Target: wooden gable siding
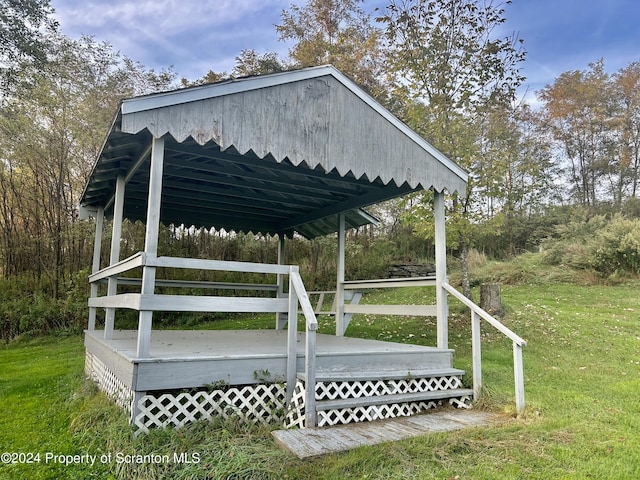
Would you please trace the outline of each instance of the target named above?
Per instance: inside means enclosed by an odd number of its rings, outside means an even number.
[[[279,162],[287,157],[295,166],[305,161],[312,169],[319,165],[327,172],[335,168],[343,177],[350,171],[357,179],[366,174],[370,181],[378,177],[386,184],[393,180],[398,186],[406,182],[410,186],[464,192],[466,187],[465,178],[453,171],[352,91],[330,74],[317,77],[183,103],[130,113],[122,114],[122,132],[135,134],[147,128],[155,138],[170,133],[179,143],[191,136],[200,145],[212,140],[223,149],[233,146],[241,155],[251,150],[261,158],[270,154]],[[211,85],[213,96],[216,86]]]

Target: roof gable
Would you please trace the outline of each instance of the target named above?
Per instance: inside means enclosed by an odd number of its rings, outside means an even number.
[[[373,221],[359,208],[423,188],[464,192],[468,175],[333,67],[325,66],[206,85],[124,100],[95,165],[81,201],[87,207],[110,207],[114,193],[116,176],[123,173],[126,178],[125,218],[145,220],[151,137],[165,137],[165,167],[161,217],[163,222],[268,233],[299,232],[311,237],[329,233],[337,228],[337,213],[349,212],[347,225],[356,226]]]
[[[326,171],[336,170],[343,176],[350,172],[357,178],[365,175],[372,180],[378,177],[386,184],[393,180],[398,186],[406,182],[409,186],[465,192],[467,173],[418,135],[331,65],[300,70],[244,79],[126,100],[122,103],[122,132],[134,134],[147,128],[155,138],[170,133],[179,143],[191,136],[200,145],[212,140],[224,150],[232,146],[241,154],[252,151],[261,158],[270,154],[279,162],[286,158],[295,166],[305,161],[311,169],[319,165]]]

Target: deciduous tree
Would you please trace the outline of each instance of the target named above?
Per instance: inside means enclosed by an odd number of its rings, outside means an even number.
[[[473,172],[467,190],[452,197],[452,219],[449,223],[449,230],[456,233],[463,269],[463,291],[470,297],[469,279],[467,266],[468,232],[477,209],[474,189],[477,182],[476,173],[487,169],[482,169],[482,117],[487,109],[497,105],[508,105],[513,101],[516,90],[523,80],[519,67],[526,55],[515,35],[501,36],[497,30],[505,22],[504,5],[511,1],[496,4],[492,1],[458,0],[392,0],[377,20],[385,24],[390,51],[389,57],[390,67],[396,81],[396,88],[411,106],[408,118],[409,124],[453,160]]]
[[[386,99],[388,91],[386,87],[384,70],[385,58],[381,47],[382,33],[373,23],[370,15],[360,8],[361,0],[308,0],[304,6],[292,5],[288,11],[283,11],[281,15],[282,22],[275,28],[281,40],[295,42],[289,51],[290,60],[295,68],[314,66],[325,64],[332,64],[378,99]]]

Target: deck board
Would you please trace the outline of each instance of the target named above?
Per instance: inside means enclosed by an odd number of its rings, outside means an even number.
[[[287,347],[287,331],[281,330],[152,330],[149,357],[137,358],[137,330],[114,330],[111,340],[104,340],[102,331],[86,331],[85,346],[106,365],[120,366],[113,372],[127,386],[135,391],[147,391],[192,388],[222,381],[230,385],[243,385],[255,383],[256,374],[268,373],[271,381],[280,381],[286,377]],[[382,378],[387,376],[397,378],[410,377],[415,372],[452,370],[452,350],[383,341],[317,334],[316,362],[318,374],[335,375],[339,373],[364,377]],[[297,339],[297,372],[304,372],[305,335],[299,331]]]
[[[483,426],[497,422],[499,417],[490,413],[466,410],[443,411],[379,421],[357,423],[332,427],[290,430],[276,430],[271,433],[279,445],[302,459],[333,453],[341,452],[362,446],[369,446],[391,441],[397,441],[431,433],[457,430],[465,428]]]
[[[131,361],[139,362],[176,359],[184,360],[192,358],[202,359],[209,358],[227,358],[269,355],[286,355],[287,335],[285,330],[153,330],[149,359],[136,359],[137,330],[114,330],[112,340],[103,340],[101,331],[85,332]],[[325,355],[359,353],[372,353],[434,352],[439,350],[433,347],[337,336],[317,333],[317,355]],[[298,332],[298,354],[304,353],[304,333]]]

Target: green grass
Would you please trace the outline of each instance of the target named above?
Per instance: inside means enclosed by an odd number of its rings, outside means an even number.
[[[502,294],[507,313],[504,323],[528,341],[524,351],[525,384],[527,407],[524,417],[515,418],[511,343],[489,327],[483,327],[483,365],[485,392],[478,407],[498,413],[505,421],[494,426],[457,432],[432,434],[409,440],[360,449],[303,462],[275,447],[267,428],[250,428],[231,422],[202,422],[179,430],[157,431],[134,439],[125,415],[82,379],[83,349],[80,337],[47,337],[17,342],[0,351],[0,450],[98,454],[110,452],[172,454],[176,452],[197,453],[201,461],[197,464],[99,465],[89,468],[42,465],[0,466],[1,479],[86,478],[195,478],[386,479],[588,479],[640,479],[640,296],[637,282],[612,286],[557,283],[548,285],[524,276],[520,285],[503,286]],[[430,320],[357,316],[349,328],[350,335],[431,345],[435,343],[435,324]],[[452,300],[450,342],[457,366],[468,369],[470,362],[470,331],[468,315]],[[213,322],[218,328],[270,328],[273,324],[272,315]],[[417,289],[404,289],[396,300],[418,304],[423,294]],[[321,316],[320,331],[332,332],[333,322]]]

